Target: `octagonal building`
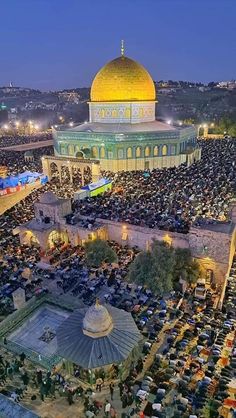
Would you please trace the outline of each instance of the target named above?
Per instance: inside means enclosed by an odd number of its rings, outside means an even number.
[[[197,131],[194,126],[183,127],[166,124],[155,119],[156,95],[155,85],[148,71],[139,63],[125,56],[123,47],[121,47],[121,56],[107,63],[95,76],[91,88],[89,107],[89,122],[84,123],[70,128],[61,127],[53,130],[55,156],[87,158],[99,160],[103,170],[109,170],[113,172],[150,169],[177,166],[183,163],[190,164],[200,158],[201,153],[196,144]]]

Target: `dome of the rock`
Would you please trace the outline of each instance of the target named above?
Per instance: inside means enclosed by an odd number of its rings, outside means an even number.
[[[91,100],[92,102],[137,101],[154,101],[156,97],[155,88],[152,78],[145,68],[137,62],[125,56],[121,56],[107,63],[96,75],[93,81],[91,89]]]

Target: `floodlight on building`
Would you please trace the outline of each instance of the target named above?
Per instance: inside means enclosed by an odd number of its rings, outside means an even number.
[[[203,126],[203,128],[207,128],[209,126],[205,123]]]

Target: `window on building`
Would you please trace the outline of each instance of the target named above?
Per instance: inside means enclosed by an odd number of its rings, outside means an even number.
[[[176,155],[176,145],[171,145],[171,155]]]
[[[92,156],[93,158],[97,158],[98,156],[98,150],[96,146],[93,146],[92,149]]]
[[[113,151],[108,151],[108,159],[113,159]]]
[[[128,147],[127,152],[127,158],[132,158],[132,148],[130,147]]]
[[[136,158],[140,158],[141,156],[141,147],[137,147],[136,150]]]
[[[153,152],[154,156],[158,156],[159,152],[158,146],[155,146]]]
[[[130,109],[128,108],[126,108],[125,112],[125,116],[126,118],[130,118]]]
[[[145,148],[145,157],[149,157],[150,155],[150,148],[151,147],[147,146]]]
[[[67,155],[67,146],[65,145],[61,145],[60,150],[61,150],[61,154],[63,155]]]
[[[100,158],[105,158],[105,149],[106,148],[102,147],[100,149]]]
[[[117,116],[117,110],[112,110],[112,117],[116,118]]]
[[[167,146],[165,145],[163,145],[162,150],[162,155],[165,156],[167,155]]]
[[[123,159],[124,157],[124,150],[122,149],[118,149],[118,159]]]
[[[68,148],[69,155],[73,156],[74,154],[74,145],[69,145]]]

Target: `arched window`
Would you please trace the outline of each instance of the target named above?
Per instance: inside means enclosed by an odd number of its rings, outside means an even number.
[[[158,146],[155,146],[153,150],[153,154],[154,156],[158,156],[159,152],[159,150]]]
[[[105,158],[105,149],[106,148],[102,147],[100,149],[100,158]]]
[[[149,157],[150,155],[150,148],[151,147],[147,146],[145,148],[145,157]]]
[[[167,146],[165,145],[163,145],[162,150],[162,155],[165,156],[167,155]]]
[[[124,150],[122,149],[118,149],[118,159],[123,159],[124,157]]]
[[[117,116],[117,110],[112,110],[112,117],[116,118]]]
[[[68,152],[70,156],[73,156],[74,154],[74,145],[69,145],[68,148]]]
[[[136,150],[136,158],[140,158],[141,156],[141,147],[137,147]]]
[[[105,110],[103,109],[101,109],[100,114],[103,119],[105,116]]]
[[[63,155],[67,155],[67,146],[64,144],[62,144],[60,148],[61,154]]]
[[[127,158],[132,158],[132,148],[130,147],[128,147],[127,152]]]
[[[92,156],[93,158],[97,158],[98,156],[98,150],[96,146],[93,146],[92,149]]]
[[[130,109],[128,108],[126,108],[125,112],[125,116],[126,118],[130,118]]]
[[[176,155],[176,145],[171,145],[171,152],[170,150],[171,155]]]

